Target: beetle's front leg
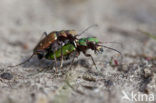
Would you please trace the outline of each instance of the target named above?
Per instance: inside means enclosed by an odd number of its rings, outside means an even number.
[[[87,54],[86,52],[83,52],[84,55],[88,57],[91,57],[92,60],[94,65],[96,68],[97,69],[96,63],[95,62],[91,54]]]

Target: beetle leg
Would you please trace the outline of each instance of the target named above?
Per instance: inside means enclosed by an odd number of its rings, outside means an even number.
[[[46,37],[48,36],[47,32],[43,32],[42,36],[40,37],[40,41],[43,37],[44,34]]]
[[[63,64],[63,54],[62,45],[61,48],[61,61],[60,68],[62,68]]]
[[[70,62],[70,66],[69,70],[71,70],[71,68],[76,56],[74,56],[71,63]]]
[[[96,63],[95,62],[91,54],[87,54],[86,52],[83,52],[85,56],[90,57],[91,57],[92,60],[94,65],[96,68],[97,69]]]
[[[70,66],[69,71],[71,69],[72,65],[74,62],[75,58],[79,56],[81,54],[78,52],[77,51],[74,55],[74,56],[71,63],[70,62]]]
[[[43,35],[48,36],[47,32],[43,32]]]
[[[56,74],[58,72],[57,65],[57,59],[55,54],[54,56],[55,64]]]

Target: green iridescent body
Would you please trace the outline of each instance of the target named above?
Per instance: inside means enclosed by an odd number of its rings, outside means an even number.
[[[86,44],[90,42],[93,43],[98,44],[99,42],[99,40],[95,37],[90,37],[86,38],[82,38],[76,41],[75,40],[76,46],[74,44],[68,43],[60,48],[60,49],[59,49],[54,52],[49,52],[46,56],[45,58],[50,60],[54,60],[56,56],[56,58],[61,58],[61,48],[62,48],[62,54],[63,56],[67,56],[74,52],[75,51],[79,52],[82,50],[78,51],[79,47],[83,47],[81,46],[87,47],[88,45]]]
[[[63,46],[62,47],[62,55],[65,56],[71,53],[76,50],[75,46],[72,44],[69,43]],[[56,58],[61,58],[61,48],[59,49],[53,53],[51,52],[47,54],[45,58],[50,60],[54,60],[56,56]]]
[[[92,42],[99,43],[99,40],[95,37],[89,37],[87,38],[82,38],[78,40],[78,44],[82,46],[87,46],[87,42]]]

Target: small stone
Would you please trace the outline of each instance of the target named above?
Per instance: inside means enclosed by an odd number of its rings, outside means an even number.
[[[2,73],[0,76],[2,79],[11,80],[13,77],[14,76],[10,73],[4,72],[6,73]]]
[[[145,68],[144,70],[144,74],[145,78],[152,76],[152,72],[150,68]]]
[[[106,88],[107,87],[109,87],[113,85],[113,81],[109,80],[105,81]]]

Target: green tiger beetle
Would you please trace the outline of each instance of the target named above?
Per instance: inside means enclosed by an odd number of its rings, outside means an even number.
[[[101,46],[102,41],[101,43],[96,37],[86,37],[88,38],[83,38],[76,40],[76,47],[75,44],[69,43],[66,44],[59,49],[54,52],[51,52],[47,53],[46,57],[45,55],[45,58],[50,60],[54,60],[55,56],[56,56],[57,59],[61,58],[61,48],[63,52],[63,56],[70,57],[71,54],[75,52],[76,52],[75,56],[74,56],[72,61],[71,64],[74,62],[75,57],[78,57],[80,54],[81,51],[86,57],[91,57],[92,60],[94,65],[95,65],[95,66],[97,70],[96,64],[91,54],[88,54],[86,53],[88,49],[90,49],[94,51],[94,53],[102,53],[103,51],[103,47],[106,48],[113,50],[117,52],[122,56],[121,54],[122,53],[117,50],[113,48],[102,45]]]
[[[34,55],[37,55],[38,57],[38,59],[40,59],[44,58],[47,54],[47,53],[52,52],[52,53],[60,48],[61,48],[61,65],[63,60],[62,48],[63,44],[71,43],[75,43],[74,44],[76,47],[75,41],[77,40],[77,36],[79,36],[92,27],[97,26],[95,23],[94,25],[92,25],[87,28],[82,32],[79,34],[77,34],[75,30],[68,30],[54,31],[48,34],[45,32],[43,33],[45,36],[36,46],[33,50],[33,53],[28,59],[21,63],[14,66],[10,66],[8,67],[13,67],[18,66],[24,64],[30,60]],[[57,58],[58,57],[55,57],[55,63]]]

